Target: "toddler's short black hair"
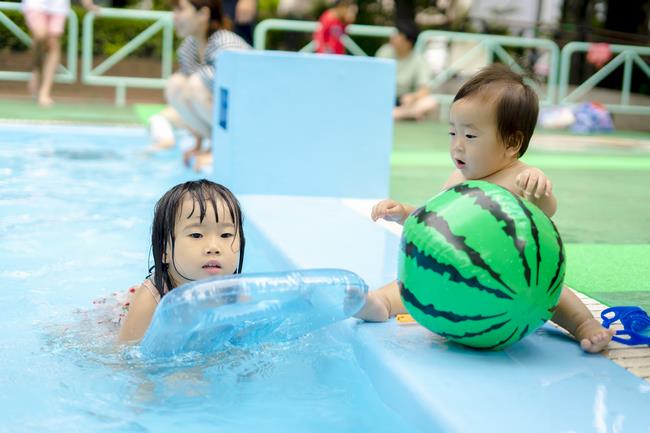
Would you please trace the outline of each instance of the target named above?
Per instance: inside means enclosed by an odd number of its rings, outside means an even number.
[[[482,69],[462,86],[455,96],[454,102],[464,98],[473,97],[479,94],[496,98],[496,118],[498,134],[506,146],[519,146],[518,157],[523,156],[527,149],[536,125],[539,111],[539,103],[537,95],[533,89],[524,82],[524,77],[502,64],[492,64]]]

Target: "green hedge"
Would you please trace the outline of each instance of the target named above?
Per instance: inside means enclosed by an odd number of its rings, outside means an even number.
[[[102,19],[98,15],[94,25],[94,44],[93,51],[95,55],[110,56],[152,24],[152,21],[147,21],[120,19]],[[143,57],[160,57],[162,50],[162,31],[144,43],[133,52],[132,56]],[[0,49],[12,51],[25,51],[29,48],[24,44],[11,32],[4,26],[0,26]],[[17,11],[3,11],[9,18],[26,32],[28,32],[23,15]],[[81,36],[83,17],[86,12],[82,7],[72,6],[78,18],[80,35],[79,44],[81,44]],[[67,49],[67,31],[62,37],[63,50]],[[177,40],[174,46],[178,46]]]

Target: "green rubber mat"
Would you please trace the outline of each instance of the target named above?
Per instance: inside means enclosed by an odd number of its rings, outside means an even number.
[[[59,102],[50,107],[42,108],[32,101],[24,100],[0,100],[0,119],[14,120],[47,121],[78,123],[99,123],[104,124],[117,123],[121,124],[134,123],[139,123],[139,120],[131,106],[119,107],[113,105],[101,104],[82,104]]]
[[[123,107],[103,103],[89,104],[58,102],[50,107],[44,108],[29,100],[12,100],[0,99],[0,119],[23,121],[42,121],[92,123],[109,124],[113,123],[126,124],[146,124],[149,117],[163,110],[166,105],[158,104],[136,104]]]
[[[159,104],[136,104],[132,107],[137,116],[139,120],[142,124],[147,124],[149,117],[162,111],[165,107],[165,105]]]
[[[650,313],[650,245],[567,244],[566,247],[568,267],[565,282],[570,286],[608,305],[638,305]]]

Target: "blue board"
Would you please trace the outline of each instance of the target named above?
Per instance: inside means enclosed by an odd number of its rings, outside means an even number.
[[[392,112],[395,90],[395,63],[389,60],[355,57],[276,52],[242,51],[228,51],[219,55],[216,66],[213,142],[214,161],[214,180],[226,185],[237,194],[266,194],[361,197],[385,197],[389,191],[389,159],[392,143]]]

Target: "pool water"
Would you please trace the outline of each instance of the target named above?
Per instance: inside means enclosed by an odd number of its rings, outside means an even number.
[[[150,432],[258,432],[394,432],[409,427],[400,416],[384,405],[356,361],[344,326],[334,326],[291,342],[248,349],[231,349],[207,358],[188,358],[156,363],[144,361],[135,349],[115,345],[115,326],[97,323],[99,312],[91,301],[142,282],[149,268],[149,232],[154,203],[172,184],[198,177],[181,165],[178,150],[152,156],[143,152],[148,140],[142,128],[44,126],[0,124],[0,330],[0,432]],[[248,227],[245,271],[277,271],[278,262],[253,227]]]

